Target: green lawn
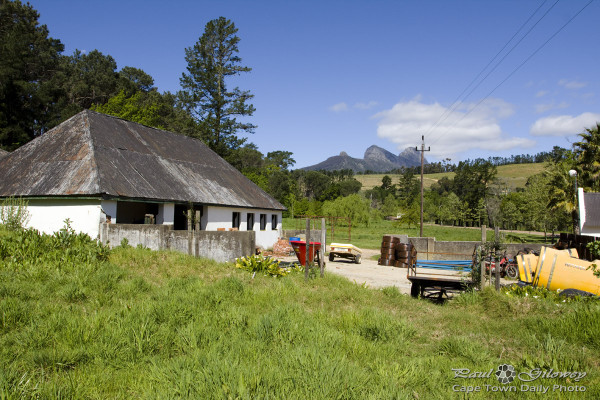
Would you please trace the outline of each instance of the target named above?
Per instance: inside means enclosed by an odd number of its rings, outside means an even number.
[[[19,251],[29,244],[5,235],[0,243],[0,399],[43,398],[88,399],[172,398],[217,399],[385,399],[462,399],[466,396],[452,389],[480,384],[484,389],[468,398],[517,398],[485,390],[485,385],[501,387],[495,378],[455,379],[452,368],[467,368],[473,371],[493,371],[501,364],[511,364],[519,373],[533,370],[584,371],[588,375],[579,381],[554,378],[539,380],[534,384],[586,386],[586,393],[566,393],[563,398],[599,398],[600,304],[596,302],[564,301],[546,293],[498,293],[488,290],[480,294],[467,294],[443,306],[404,296],[395,288],[372,290],[330,273],[306,282],[301,272],[277,279],[236,269],[232,264],[221,264],[173,253],[130,248],[112,250],[107,261],[87,257],[82,264],[71,263],[75,248],[65,246],[61,260]],[[540,398],[537,393],[524,392],[518,398]],[[560,398],[558,391],[547,398]]]
[[[382,237],[387,234],[405,234],[411,237],[419,237],[420,231],[419,226],[413,226],[409,228],[405,225],[399,227],[395,222],[385,220],[371,221],[368,227],[363,224],[351,227],[349,239],[348,225],[336,226],[334,232],[335,236],[332,236],[330,226],[328,226],[328,243],[349,241],[353,244],[360,248],[371,249],[378,249],[381,245]],[[481,228],[468,228],[425,224],[423,230],[423,237],[433,237],[440,241],[481,241]],[[524,233],[505,233],[505,241],[509,243],[544,243],[544,236]],[[305,229],[305,220],[296,220],[289,218],[283,218],[283,229]],[[493,230],[487,228],[486,233],[487,240],[493,240],[494,234]],[[320,221],[317,226],[320,230]]]

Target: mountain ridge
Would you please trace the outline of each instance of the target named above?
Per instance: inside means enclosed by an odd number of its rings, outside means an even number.
[[[320,163],[305,167],[300,169],[307,170],[325,170],[329,171],[345,169],[352,169],[355,173],[368,171],[379,172],[387,172],[398,168],[419,166],[421,161],[419,152],[413,147],[408,147],[402,152],[396,155],[389,151],[376,145],[373,145],[367,148],[362,159],[349,156],[344,150],[338,155],[330,157]]]

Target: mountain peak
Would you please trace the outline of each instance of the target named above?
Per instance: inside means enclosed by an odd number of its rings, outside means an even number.
[[[396,155],[376,145],[372,145],[365,150],[364,159],[351,158],[344,150],[337,156],[333,156],[322,162],[314,165],[302,168],[306,170],[331,170],[352,169],[355,173],[368,171],[379,172],[385,172],[404,167],[412,167],[420,165],[420,154],[416,151],[414,147],[408,147],[398,155]]]

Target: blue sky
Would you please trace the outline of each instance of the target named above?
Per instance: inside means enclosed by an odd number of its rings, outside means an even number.
[[[374,144],[399,154],[406,147],[419,145],[424,134],[430,160],[450,159],[454,162],[468,158],[511,155],[551,150],[554,145],[570,148],[580,132],[600,121],[600,54],[598,50],[600,2],[586,0],[424,1],[311,1],[126,1],[32,0],[31,4],[41,13],[40,22],[47,25],[51,36],[62,40],[66,52],[98,50],[115,58],[119,69],[127,65],[140,68],[152,75],[159,90],[177,92],[181,75],[185,70],[184,49],[196,43],[209,20],[223,16],[232,20],[238,29],[240,57],[253,71],[239,77],[231,84],[253,93],[256,112],[249,120],[259,127],[249,138],[264,153],[276,150],[293,151],[297,168],[312,165],[342,151],[361,159],[367,147]],[[505,46],[495,62],[491,60]]]

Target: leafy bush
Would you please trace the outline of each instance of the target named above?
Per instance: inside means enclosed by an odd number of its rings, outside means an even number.
[[[23,229],[31,217],[27,208],[28,202],[22,198],[8,197],[0,205],[0,222],[7,230],[12,231]]]
[[[67,218],[64,228],[52,235],[45,234],[33,229],[23,229],[4,236],[0,243],[0,267],[17,268],[24,268],[41,265],[61,269],[86,264],[88,265],[107,260],[109,253],[109,248],[90,238],[87,234],[75,232]]]
[[[267,275],[275,277],[281,277],[285,276],[291,272],[298,271],[302,269],[298,264],[293,264],[289,267],[280,267],[280,260],[275,260],[270,257],[266,257],[262,255],[255,255],[251,256],[236,258],[235,265],[237,268],[252,272],[263,272]]]

